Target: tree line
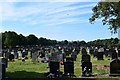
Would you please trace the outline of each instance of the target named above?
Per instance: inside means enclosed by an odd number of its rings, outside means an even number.
[[[62,45],[69,45],[67,44],[71,45],[75,44],[73,45],[79,45],[77,44],[82,45],[86,44],[86,42],[84,41],[73,41],[71,42],[66,40],[62,41],[53,40],[41,37],[39,38],[37,37],[33,34],[31,34],[27,36],[25,36],[21,34],[17,34],[16,32],[12,31],[5,31],[4,33],[0,33],[0,39],[2,42],[2,47],[4,47],[13,48],[17,46],[21,47],[32,46],[37,46],[35,45],[42,46],[47,46]]]
[[[100,39],[92,41],[86,42],[84,40],[82,41],[66,41],[68,40],[61,41],[53,40],[41,37],[39,38],[37,37],[33,34],[31,34],[27,36],[25,36],[21,34],[17,34],[16,32],[12,31],[5,31],[4,33],[0,33],[0,41],[2,41],[2,47],[6,47],[11,48],[18,46],[22,47],[31,46],[36,46],[34,45],[43,46],[47,46],[62,45],[75,45],[79,46],[92,45],[119,45],[119,39],[117,38],[105,39],[101,39],[100,41]]]

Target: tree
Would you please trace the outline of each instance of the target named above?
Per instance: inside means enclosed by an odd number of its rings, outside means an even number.
[[[109,29],[110,29],[112,33],[117,33],[117,29],[120,28],[120,1],[118,2],[98,2],[98,3],[94,8],[93,6],[92,12],[93,10],[93,14],[92,17],[88,20],[92,23],[98,19],[102,19],[103,25],[110,25]]]
[[[38,39],[35,35],[31,34],[30,35],[26,37],[27,41],[27,44],[30,45],[38,45]]]
[[[17,33],[9,31],[7,32],[5,32],[5,39],[4,43],[7,47],[12,48],[12,47],[16,47],[17,44],[18,46],[18,41],[19,41]]]
[[[18,36],[19,40],[18,44],[19,42],[19,46],[26,46],[27,45],[27,41],[26,37],[21,34],[19,35]]]

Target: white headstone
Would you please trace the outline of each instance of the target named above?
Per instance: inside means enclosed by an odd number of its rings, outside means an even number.
[[[38,54],[39,53],[36,52],[32,53],[32,62],[38,62]]]

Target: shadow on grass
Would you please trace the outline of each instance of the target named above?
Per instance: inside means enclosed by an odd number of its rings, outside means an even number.
[[[7,72],[6,74],[8,78],[8,79],[5,80],[23,80],[21,79],[28,80],[46,80],[50,78],[46,78],[44,75],[44,73],[31,72],[23,71],[18,71],[14,72]],[[82,78],[71,78],[67,77],[69,78],[58,78],[56,79],[55,77],[55,80],[77,80],[75,79],[82,80],[105,80],[103,79],[108,80],[120,80],[120,79],[116,78],[88,78],[90,77]]]
[[[38,77],[38,79],[41,78],[45,78],[44,73],[31,72],[23,71],[18,71],[14,72],[6,72],[6,74],[8,78],[8,80],[13,80],[13,79],[15,80],[18,79],[16,80],[21,79],[35,79],[36,80]]]

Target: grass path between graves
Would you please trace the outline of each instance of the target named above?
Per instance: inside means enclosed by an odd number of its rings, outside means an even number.
[[[44,63],[38,62],[40,63],[31,62],[31,59],[27,59],[29,60],[26,60],[26,62],[22,62],[21,60],[15,60],[15,62],[9,62],[8,64],[8,68],[6,69],[7,75],[11,80],[13,80],[14,77],[16,79],[14,80],[20,79],[20,80],[25,78],[28,79],[28,78],[33,80],[34,77],[35,79],[36,80],[38,77],[38,79],[41,78],[45,78],[44,73],[44,72],[48,72],[50,70],[46,67],[48,67],[48,63]],[[95,58],[91,57],[92,66],[93,66],[92,68],[93,74],[97,75],[94,77],[81,77],[82,67],[80,66],[81,64],[81,55],[78,55],[77,59],[78,60],[74,62],[74,71],[77,79],[78,78],[79,78],[83,80],[88,80],[86,79],[95,80],[104,80],[102,79],[109,80],[120,80],[120,77],[112,77],[108,76],[109,72],[109,67],[104,67],[104,65],[109,65],[111,60],[107,60],[107,58],[104,59],[106,60],[101,60],[99,61]],[[61,72],[62,71],[64,70],[63,65],[60,66],[60,67]],[[41,61],[41,59],[38,60]]]

